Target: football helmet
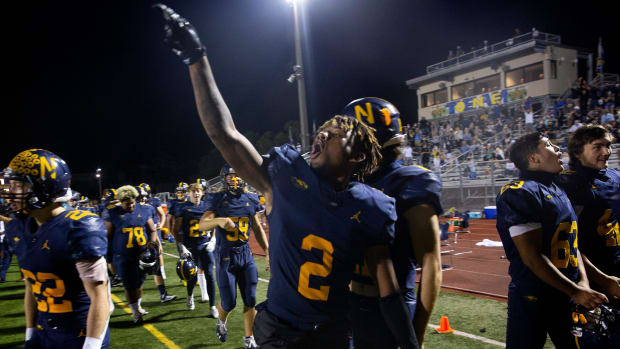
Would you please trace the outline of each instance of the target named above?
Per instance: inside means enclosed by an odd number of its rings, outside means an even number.
[[[605,305],[601,305],[593,310],[588,310],[580,305],[574,304],[574,308],[571,315],[573,323],[572,334],[577,337],[582,337],[583,342],[589,342],[598,343],[612,336],[620,323],[617,322],[620,320],[620,311]]]
[[[206,179],[200,178],[199,177],[196,181],[196,183],[200,184],[202,186],[203,192],[205,192],[206,194],[207,188],[207,183]]]
[[[145,272],[150,273],[153,267],[157,264],[159,256],[159,252],[157,247],[153,244],[148,244],[145,250],[142,251],[139,256],[139,268]]]
[[[188,257],[189,258],[182,258],[177,261],[176,271],[180,279],[184,281],[191,281],[197,278],[197,273],[198,269],[192,258]]]
[[[244,190],[245,186],[245,182],[242,178],[237,176],[236,172],[229,164],[225,164],[220,172],[221,180],[225,188],[230,192],[235,195],[240,195]],[[227,179],[228,175],[230,177]]]
[[[116,189],[112,188],[108,189],[105,189],[103,192],[103,200],[110,201],[115,200],[116,196]]]
[[[189,186],[187,183],[183,182],[179,182],[176,188],[176,193],[177,199],[182,200],[186,198],[188,192]]]
[[[397,108],[392,104],[386,100],[374,97],[365,97],[350,102],[344,109],[342,113],[343,115],[355,118],[367,124],[375,129],[375,135],[382,147],[386,147],[400,144],[404,138],[402,131],[402,123],[400,119],[400,114]]]
[[[146,183],[142,183],[138,185],[140,187],[146,192],[148,197],[150,197],[152,193],[150,185]]]
[[[49,151],[41,149],[30,149],[17,154],[11,161],[8,167],[4,169],[0,175],[4,180],[5,183],[9,182],[9,191],[2,191],[2,198],[17,202],[23,203],[24,207],[29,210],[42,208],[54,202],[67,202],[72,196],[70,187],[71,173],[68,166],[64,160],[57,155]]]

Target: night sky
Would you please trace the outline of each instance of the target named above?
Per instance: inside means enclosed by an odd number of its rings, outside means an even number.
[[[145,174],[154,171],[168,182],[194,179],[185,177],[195,173],[195,164],[213,148],[198,119],[187,68],[163,43],[163,21],[148,1],[100,2],[77,2],[50,2],[34,5],[14,5],[3,12],[13,20],[4,24],[5,87],[0,163],[4,166],[20,151],[34,147],[49,149],[64,158],[75,174],[93,173],[98,166],[104,170],[104,187],[149,181]],[[562,43],[595,51],[599,35],[603,37],[607,72],[619,72],[618,18],[608,3],[596,2],[381,0],[305,0],[304,53],[310,129],[314,120],[319,125],[353,99],[365,96],[377,96],[391,100],[400,110],[405,124],[415,121],[417,105],[414,91],[406,89],[405,80],[424,74],[426,66],[446,59],[448,51],[460,45],[466,50],[486,40],[492,43],[508,39],[517,27],[524,33],[534,27],[541,31],[562,35]],[[221,91],[241,131],[280,131],[287,120],[298,120],[297,88],[286,81],[295,62],[292,7],[283,0],[188,0],[164,2],[192,22],[200,33]],[[173,188],[155,188],[160,191]]]

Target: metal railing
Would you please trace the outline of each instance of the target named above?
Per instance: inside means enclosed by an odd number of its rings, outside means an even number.
[[[535,40],[544,43],[559,44],[561,43],[561,39],[560,35],[541,32],[537,30],[532,30],[532,31],[482,48],[462,54],[450,59],[431,65],[427,66],[426,71],[428,74],[457,65],[473,61],[479,58],[505,51],[516,46],[524,44]]]

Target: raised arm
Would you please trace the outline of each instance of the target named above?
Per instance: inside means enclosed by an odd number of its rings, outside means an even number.
[[[264,193],[269,203],[271,195],[271,188],[269,178],[265,170],[261,167],[263,159],[251,143],[236,129],[230,112],[218,88],[206,55],[206,51],[195,29],[189,22],[165,5],[158,4],[154,6],[161,10],[166,22],[166,42],[171,46],[174,53],[183,58],[184,63],[188,64],[198,111],[202,123],[209,137],[225,159],[251,186]]]

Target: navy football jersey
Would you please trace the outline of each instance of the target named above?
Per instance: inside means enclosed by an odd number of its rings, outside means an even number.
[[[114,254],[125,255],[129,255],[138,256],[150,239],[146,225],[148,219],[152,217],[152,207],[138,203],[136,203],[135,208],[132,212],[125,211],[121,206],[115,206],[105,211],[103,218],[105,221],[109,222],[114,226],[114,230],[112,240],[112,250]]]
[[[157,208],[163,206],[161,205],[161,201],[159,198],[155,197],[150,197],[152,198],[147,199],[146,203],[154,208],[156,213],[153,219],[154,223],[156,224],[160,223],[160,219],[158,214],[157,213]]]
[[[178,212],[177,213],[178,207],[179,205],[183,205],[188,201],[186,200],[170,199],[172,200],[168,200],[167,205],[167,209],[168,213],[172,215],[172,216],[176,216]]]
[[[20,257],[25,255],[24,251],[19,250],[24,248],[24,242],[23,237],[24,227],[25,221],[27,217],[22,214],[16,214],[11,216],[12,220],[5,224],[5,238],[7,242],[8,248],[10,253],[15,254],[18,258],[18,265]]]
[[[571,201],[578,216],[579,242],[580,251],[600,270],[609,275],[620,276],[620,236],[618,220],[612,210],[614,193],[618,192],[620,185],[620,177],[616,170],[598,170],[572,164],[572,170],[563,172],[557,179],[557,184],[563,188]]]
[[[298,328],[309,329],[315,324],[342,318],[347,314],[348,293],[354,266],[362,257],[365,249],[370,246],[391,243],[394,237],[395,201],[379,191],[361,183],[351,182],[345,190],[336,192],[329,183],[317,176],[297,151],[288,145],[272,149],[264,161],[271,182],[273,193],[273,209],[267,217],[270,229],[270,252],[271,278],[268,288],[268,310]]]
[[[102,220],[95,214],[86,211],[75,210],[64,212],[52,218],[39,227],[33,218],[26,219],[23,225],[23,237],[20,243],[24,245],[17,250],[20,267],[27,281],[31,283],[40,319],[59,317],[61,324],[77,325],[85,328],[90,301],[75,266],[76,261],[80,260],[97,258],[106,255],[107,249],[106,229]]]
[[[214,211],[216,217],[229,217],[234,223],[236,227],[229,229],[215,228],[216,234],[216,248],[235,246],[247,245],[250,234],[250,229],[252,218],[255,214],[265,209],[260,205],[258,195],[248,192],[243,193],[237,196],[225,190],[211,195],[205,203],[206,211]]]
[[[497,228],[507,257],[510,262],[509,271],[514,284],[535,294],[548,288],[543,281],[537,278],[530,269],[525,266],[512,239],[520,234],[538,228],[542,228],[542,251],[559,271],[572,281],[578,281],[577,236],[578,229],[576,215],[567,196],[562,189],[552,182],[554,174],[527,171],[521,174],[521,178],[502,187],[496,199],[497,211]]]
[[[396,209],[399,217],[412,207],[422,204],[427,204],[434,208],[437,215],[442,214],[442,207],[440,202],[441,190],[441,181],[437,175],[424,167],[416,166],[404,166],[401,161],[396,161],[383,167],[366,179],[365,183],[396,199]],[[416,265],[407,219],[403,218],[397,220],[395,226],[395,237],[394,242],[390,247],[390,252],[398,282],[401,288],[415,289]],[[366,265],[358,265],[355,269],[354,280],[369,284],[373,284]]]
[[[202,201],[198,206],[194,205],[184,205],[180,213],[177,217],[182,218],[181,232],[183,232],[183,244],[189,248],[195,248],[208,242],[211,240],[211,233],[208,231],[201,231],[198,227],[200,219],[207,209]]]

